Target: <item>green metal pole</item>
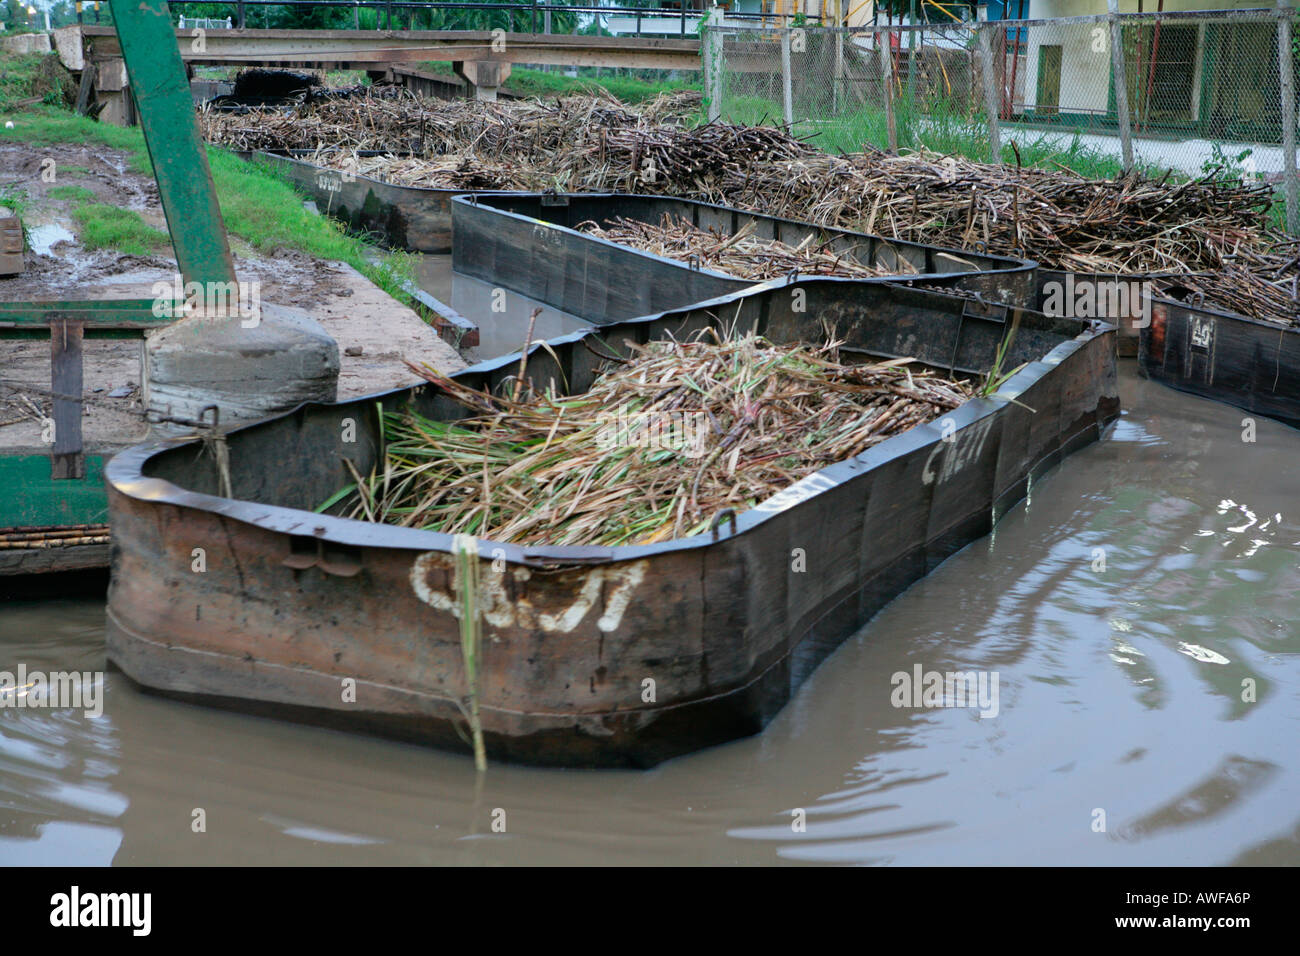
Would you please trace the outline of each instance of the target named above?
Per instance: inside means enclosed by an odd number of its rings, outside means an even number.
[[[157,183],[179,269],[186,282],[223,283],[236,281],[233,263],[206,154],[168,5],[164,0],[110,0],[113,17]]]

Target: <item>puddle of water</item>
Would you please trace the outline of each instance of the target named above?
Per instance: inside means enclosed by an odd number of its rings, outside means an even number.
[[[55,256],[59,255],[52,247],[62,242],[75,243],[75,236],[71,231],[56,223],[34,226],[29,226],[27,230],[28,242],[31,248],[36,254],[44,256]]]

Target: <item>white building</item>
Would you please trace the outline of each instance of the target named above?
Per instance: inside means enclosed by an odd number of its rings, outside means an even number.
[[[1126,25],[1123,34],[1130,110],[1137,128],[1247,140],[1274,138],[1279,122],[1276,30],[1272,22],[1217,22],[1166,20],[1157,25]],[[1021,38],[1018,68],[1025,76],[1016,107],[1029,119],[1072,125],[1093,125],[1113,121],[1115,102],[1108,29],[1104,23],[1031,25]],[[1120,0],[1120,13],[1180,12],[1260,8],[1262,0],[1217,0],[1212,8],[1192,0],[1143,0]],[[1029,0],[1027,18],[1033,20],[1106,14],[1106,0]]]

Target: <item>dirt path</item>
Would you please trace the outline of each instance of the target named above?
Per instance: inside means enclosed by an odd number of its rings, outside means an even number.
[[[62,144],[38,147],[0,145],[0,190],[15,185],[27,194],[26,224],[30,245],[23,274],[0,278],[0,301],[149,298],[156,282],[172,283],[177,268],[169,247],[158,255],[126,256],[112,250],[87,251],[77,240],[77,224],[71,215],[72,201],[49,195],[50,190],[69,185],[92,191],[97,201],[137,211],[147,223],[166,230],[155,181],[128,170],[126,154],[105,148]],[[265,257],[232,239],[239,280],[260,282],[261,301],[304,309],[338,341],[341,365],[338,393],[340,400],[415,383],[402,360],[425,361],[450,372],[466,365],[456,352],[410,309],[403,307],[346,263],[317,260],[293,250]],[[136,341],[88,341],[86,345],[83,434],[87,452],[110,451],[136,443],[149,435],[139,400],[141,343]],[[40,416],[49,414],[50,345],[42,340],[0,341],[0,451],[48,451],[42,441]],[[54,160],[54,182],[41,178],[48,159]]]

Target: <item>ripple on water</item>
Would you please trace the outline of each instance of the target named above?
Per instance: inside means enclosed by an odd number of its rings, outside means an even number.
[[[764,734],[637,773],[577,773],[499,766],[478,782],[466,757],[214,711],[143,695],[114,673],[105,680],[105,715],[94,722],[67,712],[9,711],[0,716],[0,862],[119,863],[672,863],[1137,864],[1300,863],[1300,748],[1294,747],[1300,659],[1300,530],[1289,510],[1296,497],[1293,476],[1270,464],[1300,458],[1300,432],[1260,419],[1255,444],[1242,444],[1239,412],[1140,382],[1126,368],[1121,380],[1126,413],[1110,436],[1034,483],[1031,500],[1004,516],[995,536],[968,547],[892,603],[817,670]],[[33,666],[102,670],[102,603],[51,602],[0,608],[0,653]],[[997,715],[983,719],[975,709],[895,707],[893,675],[924,669],[997,675]],[[206,812],[208,837],[190,831],[197,808]],[[498,810],[509,839],[490,838]]]

